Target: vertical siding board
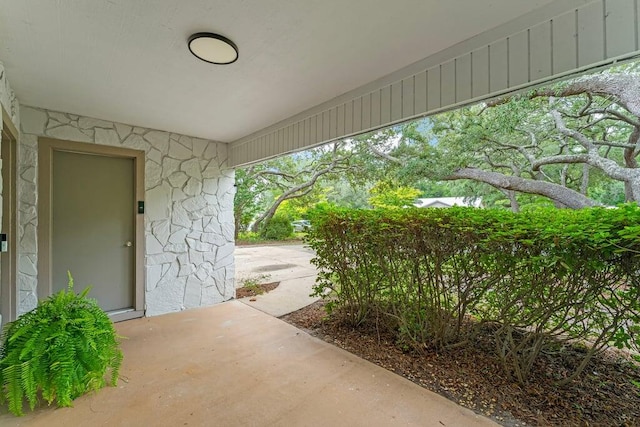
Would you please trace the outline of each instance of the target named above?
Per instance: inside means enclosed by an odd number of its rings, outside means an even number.
[[[304,134],[304,146],[309,146],[311,143],[311,137],[310,139],[311,131],[311,120],[312,119],[309,118],[305,119]]]
[[[576,22],[575,16],[575,12],[570,12],[559,16],[552,21],[553,63],[553,73],[562,73],[574,69],[577,65],[577,61],[576,40],[577,34],[575,26]]]
[[[295,148],[295,140],[296,142],[295,133],[295,123],[292,124],[288,126],[287,125],[286,131],[285,129],[287,135],[286,139],[286,143],[283,149],[283,152],[289,152]]]
[[[308,120],[310,120],[309,135],[310,139],[309,141],[309,145],[313,145],[318,141],[317,132],[318,117],[319,116],[315,115]]]
[[[529,54],[530,62],[529,66],[530,80],[535,81],[552,75],[552,59],[551,25],[548,21],[531,28],[529,34],[529,44],[530,50]]]
[[[372,94],[362,96],[361,117],[361,130],[365,130],[371,128],[371,102]]]
[[[303,147],[304,131],[304,126],[305,122],[304,120],[296,123],[296,141],[295,148],[298,149]]]
[[[309,124],[309,120],[305,119],[301,125],[302,131],[302,136],[301,141],[303,141],[301,144],[298,148],[302,148],[308,146],[308,136],[309,130],[308,128]]]
[[[455,60],[455,75],[456,97],[456,102],[463,102],[472,98],[472,73],[471,54],[467,54],[460,57]]]
[[[442,108],[453,104],[456,102],[456,78],[455,61],[453,60],[444,63],[441,67],[441,96]]]
[[[490,72],[489,91],[492,92],[503,90],[508,87],[508,58],[507,43],[506,38],[493,43],[489,47],[489,66]]]
[[[291,142],[290,127],[291,126],[286,126],[283,130],[283,138],[281,142],[276,148],[278,152],[283,152],[287,150]]]
[[[264,157],[268,151],[270,146],[276,142],[274,142],[277,138],[277,131],[272,134],[268,136],[272,136],[272,137],[262,141],[256,139],[252,141],[253,149],[257,151],[260,157]]]
[[[344,104],[337,106],[337,123],[336,128],[337,136],[340,137],[345,135],[345,106]]]
[[[270,141],[261,141],[257,139],[255,139],[250,142],[252,151],[256,153],[259,157],[264,157],[269,145]],[[276,136],[277,135],[272,136],[275,138]]]
[[[289,150],[290,151],[296,150],[301,147],[300,141],[299,137],[300,133],[301,122],[297,122],[291,125],[292,129],[291,134],[292,132],[292,138]]]
[[[399,120],[402,118],[403,102],[403,84],[400,80],[399,82],[393,83],[390,88],[391,93],[390,106],[390,121],[394,122]]]
[[[250,157],[259,156],[263,155],[262,154],[261,145],[257,144],[255,139],[253,140],[252,140],[246,144],[247,150]]]
[[[269,148],[269,155],[277,150],[281,150],[284,146],[286,141],[286,128],[282,128],[278,130],[278,138],[276,142],[275,140],[275,144],[271,145]]]
[[[508,38],[509,84],[510,87],[518,86],[527,83],[529,80],[529,34],[527,30],[516,34]]]
[[[266,148],[267,144],[263,143],[262,143],[258,140],[255,139],[250,142],[251,150],[255,154],[260,157],[264,157],[266,150]]]
[[[441,76],[440,67],[435,67],[428,70],[428,84],[427,95],[428,93],[427,105],[428,111],[433,110],[440,108],[441,105],[440,74]]]
[[[327,139],[332,139],[336,138],[337,134],[337,107],[333,107],[329,112],[329,138]]]
[[[354,100],[353,105],[353,132],[357,132],[361,131],[364,127],[363,120],[363,103],[364,97],[359,97]],[[368,95],[365,96],[368,98]]]
[[[411,117],[415,114],[414,110],[415,102],[415,87],[414,80],[415,76],[410,76],[412,77],[407,78],[402,81],[402,110],[401,114],[403,118]]]
[[[285,152],[290,152],[294,149],[296,148],[296,139],[297,141],[296,134],[297,129],[295,123],[294,123],[289,126],[288,127],[288,137],[287,144],[285,148]]]
[[[489,50],[487,46],[472,52],[472,97],[477,97],[489,94]]]
[[[636,50],[636,41],[635,4],[634,0],[609,0],[605,2],[606,8],[605,12],[606,26],[606,54],[607,58],[612,58]]]
[[[380,121],[375,125],[382,125],[389,122],[391,119],[391,86],[384,86],[380,91]]]
[[[300,147],[298,135],[299,135],[299,123],[301,122],[296,122],[291,124],[291,138],[288,151],[290,152]]]
[[[322,112],[322,124],[321,128],[320,139],[318,142],[322,142],[326,141],[330,139],[331,129],[331,116],[330,111],[326,110]]]
[[[274,153],[277,152],[281,152],[284,148],[288,140],[288,130],[287,128],[283,128],[279,130],[279,132],[281,136],[277,143],[269,147],[269,151],[268,155],[270,156]]]
[[[344,131],[345,135],[351,134],[353,131],[353,107],[354,101],[350,101],[345,104],[345,116]]]
[[[420,73],[415,76],[414,85],[414,114],[419,114],[427,112],[427,72],[425,71]]]
[[[381,121],[381,94],[382,88],[381,90],[372,92],[370,102],[370,122],[369,127],[375,127],[379,125]],[[365,112],[366,115],[366,109]]]
[[[588,5],[578,10],[578,66],[584,66],[604,59],[604,28],[603,7],[601,2],[596,2]]]

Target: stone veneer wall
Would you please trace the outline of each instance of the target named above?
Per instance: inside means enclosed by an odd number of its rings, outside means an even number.
[[[30,107],[21,107],[21,134],[18,153],[18,254],[19,314],[32,309],[37,303],[37,136],[45,136],[60,139],[139,149],[145,152],[145,214],[146,258],[145,299],[148,315],[154,315],[222,302],[234,297],[234,221],[233,217],[234,171],[227,167],[227,145],[177,134]]]
[[[0,104],[9,115],[13,124],[15,125],[16,129],[19,129],[19,124],[20,120],[19,115],[19,104],[14,92],[11,88],[2,62],[0,62]],[[0,175],[0,225],[2,222],[2,205],[3,201],[2,194],[2,180]],[[2,134],[2,130],[4,125],[1,117],[0,118],[0,137]],[[2,313],[0,313],[0,324],[2,324]],[[0,299],[7,296],[0,295]],[[0,111],[0,117],[2,115]]]
[[[11,88],[2,62],[0,62],[0,103],[8,113],[17,129],[19,129],[19,124],[20,120],[19,115],[19,103],[14,92]],[[0,131],[2,128],[2,121],[0,118]]]

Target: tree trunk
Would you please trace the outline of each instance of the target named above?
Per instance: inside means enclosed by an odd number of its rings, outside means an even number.
[[[334,171],[339,162],[343,161],[345,159],[339,158],[334,160],[323,169],[316,171],[308,181],[286,191],[279,197],[276,200],[268,210],[258,217],[252,226],[250,231],[258,232],[263,223],[268,223],[270,219],[274,216],[278,208],[285,200],[302,197],[310,193],[312,190],[319,177]]]
[[[456,171],[443,180],[469,179],[486,183],[498,188],[543,196],[572,209],[579,209],[588,207],[599,206],[597,202],[576,191],[557,184],[518,177],[505,175],[500,173],[473,168],[463,168]]]
[[[589,184],[590,176],[590,167],[586,162],[583,166],[582,180],[581,182],[580,193],[586,196],[587,194]]]
[[[517,202],[516,192],[512,190],[506,190],[502,188],[497,187],[493,187],[495,188],[504,194],[508,199],[510,204],[510,208],[512,212],[516,213],[520,213],[520,208],[518,200]]]

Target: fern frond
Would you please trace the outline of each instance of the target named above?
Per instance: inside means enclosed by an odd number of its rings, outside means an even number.
[[[8,402],[9,410],[16,415],[22,415],[23,400],[27,400],[32,411],[36,407],[38,391],[50,405],[55,399],[57,406],[71,406],[74,399],[88,391],[97,390],[106,385],[105,374],[109,373],[112,385],[116,384],[123,355],[119,347],[119,339],[108,316],[98,305],[96,299],[86,298],[89,288],[78,294],[73,293],[73,278],[69,274],[69,284],[67,290],[62,290],[40,303],[36,309],[24,314],[3,329],[0,346],[0,404]]]

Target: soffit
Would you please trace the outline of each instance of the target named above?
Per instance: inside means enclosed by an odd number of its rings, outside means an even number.
[[[1,0],[0,5],[0,56],[11,84],[22,104],[181,133],[226,142],[231,142],[372,81],[551,2],[553,0],[333,0],[311,1],[279,0],[193,0],[180,2],[168,0],[99,0],[42,2],[37,0]],[[240,60],[228,66],[217,66],[201,62],[191,55],[186,46],[188,35],[201,31],[214,31],[232,39],[240,48]]]

